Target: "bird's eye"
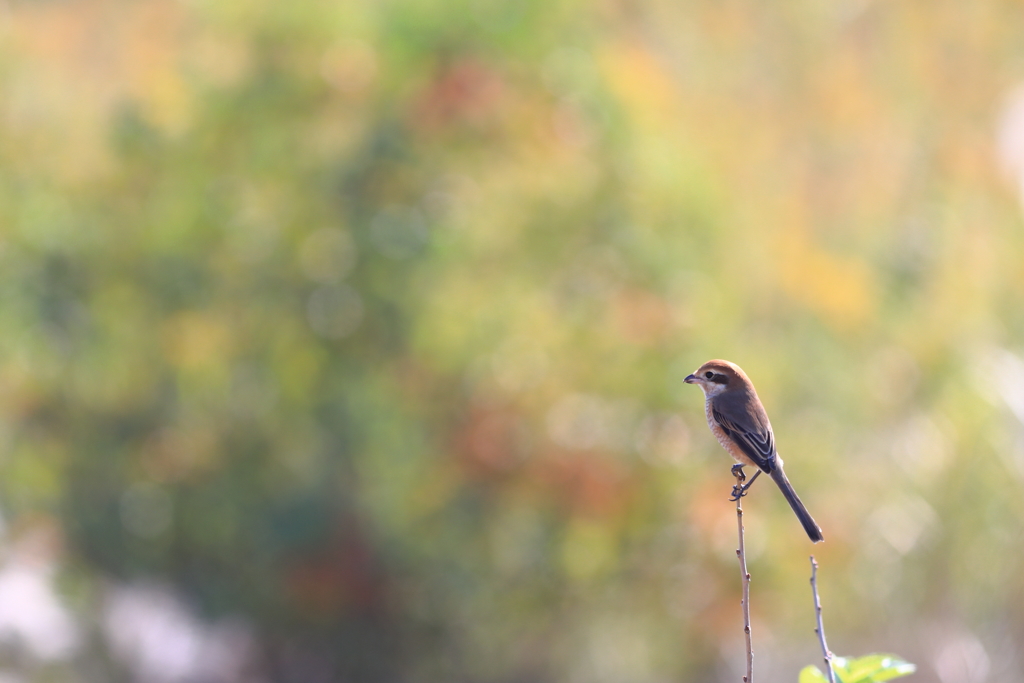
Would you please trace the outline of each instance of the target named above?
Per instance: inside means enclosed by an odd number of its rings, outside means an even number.
[[[705,373],[705,377],[708,379],[710,379],[712,378],[714,373],[710,371],[709,371]]]

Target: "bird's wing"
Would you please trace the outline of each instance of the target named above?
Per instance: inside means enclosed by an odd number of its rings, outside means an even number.
[[[760,424],[747,426],[743,423],[753,422],[744,415],[731,419],[726,412],[713,405],[712,410],[712,415],[714,419],[726,433],[761,470],[770,473],[775,469],[776,453],[773,434],[770,424],[765,420]]]

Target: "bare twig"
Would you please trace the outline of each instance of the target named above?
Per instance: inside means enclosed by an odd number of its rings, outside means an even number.
[[[736,502],[738,530],[739,546],[736,552],[740,566],[742,582],[742,597],[741,604],[743,616],[746,647],[746,674],[743,678],[744,683],[752,683],[753,652],[752,646],[749,599],[750,575],[747,570],[745,554],[743,517],[742,505],[741,505],[743,490],[741,486],[745,479],[742,470],[733,470],[738,482],[734,494]]]
[[[836,683],[834,671],[832,665],[832,655],[827,646],[823,625],[822,614],[822,610],[816,583],[816,574],[818,565],[813,555],[810,558],[812,569],[810,582],[812,589],[817,621],[817,626],[815,630],[818,636],[822,651],[828,679],[830,683]]]

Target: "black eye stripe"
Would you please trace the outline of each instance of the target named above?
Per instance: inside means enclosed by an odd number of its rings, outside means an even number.
[[[708,379],[712,382],[725,385],[729,382],[726,376],[722,374],[715,373]]]

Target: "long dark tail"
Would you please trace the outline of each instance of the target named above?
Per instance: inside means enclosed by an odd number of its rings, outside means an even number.
[[[781,466],[777,466],[770,475],[780,489],[792,508],[812,542],[816,543],[824,540],[821,530],[809,513],[790,483]]]

